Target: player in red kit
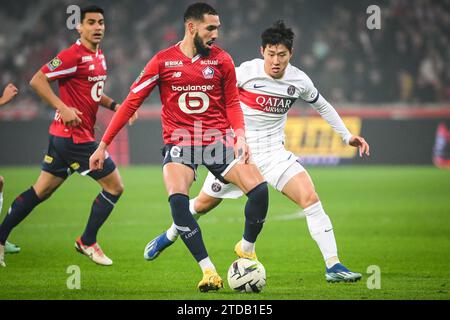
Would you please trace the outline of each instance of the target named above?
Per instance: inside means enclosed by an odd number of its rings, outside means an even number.
[[[90,216],[84,232],[75,242],[75,248],[99,265],[111,265],[112,261],[103,252],[96,240],[97,233],[110,214],[123,191],[123,185],[118,171],[110,157],[105,160],[105,168],[101,171],[89,171],[89,157],[97,147],[94,136],[94,126],[99,105],[112,109],[118,109],[118,104],[102,93],[107,75],[107,68],[105,58],[99,47],[105,30],[103,10],[96,6],[82,8],[80,23],[77,28],[81,38],[70,47],[60,52],[52,61],[45,65],[35,74],[30,83],[33,89],[50,105],[57,110],[49,131],[50,135],[48,150],[43,161],[41,174],[34,185],[15,199],[0,227],[0,264],[4,266],[4,246],[11,231],[39,204],[50,197],[55,190],[67,179],[70,174],[76,171],[83,175],[88,175],[97,181],[103,189],[93,202]],[[50,85],[50,81],[58,80],[60,96],[56,96]]]
[[[220,25],[219,16],[213,7],[203,3],[196,3],[189,6],[184,14],[185,36],[181,42],[165,50],[161,51],[152,58],[131,88],[129,95],[113,118],[96,152],[90,158],[90,169],[102,169],[107,146],[154,88],[158,85],[162,103],[162,120],[164,147],[163,178],[169,198],[173,221],[184,242],[202,269],[203,277],[198,286],[201,292],[223,288],[223,283],[207,253],[198,224],[189,211],[189,190],[195,178],[195,171],[199,163],[205,165],[212,174],[225,183],[234,183],[249,197],[244,211],[246,218],[243,239],[234,247],[240,257],[255,258],[254,243],[263,226],[268,207],[268,192],[266,183],[254,164],[249,163],[249,150],[246,143],[243,116],[239,103],[234,64],[229,54],[213,44],[217,38]],[[231,127],[236,143],[230,137]],[[171,241],[167,238],[161,238],[157,241]]]

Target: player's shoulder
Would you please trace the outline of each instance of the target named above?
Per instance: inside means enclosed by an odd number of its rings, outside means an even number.
[[[52,62],[54,65],[58,64],[60,65],[64,63],[65,64],[69,63],[70,64],[77,64],[80,62],[82,55],[82,51],[80,50],[80,46],[77,41],[71,45],[59,51],[57,55]]]
[[[318,90],[316,89],[314,84],[307,74],[303,71],[296,67],[289,64],[283,81],[298,88],[300,94],[300,98],[309,103],[317,101],[318,97]]]
[[[263,78],[265,77],[264,66],[264,60],[257,58],[241,63],[237,68],[236,66],[236,71],[237,77],[240,82],[244,82],[251,79],[258,78]]]
[[[172,61],[179,60],[178,55],[178,51],[175,45],[166,48],[159,51],[150,58],[147,64],[147,67],[153,67],[157,66],[161,67],[161,65],[167,61]]]
[[[289,63],[286,69],[286,73],[284,77],[284,80],[288,82],[292,82],[295,86],[296,83],[299,87],[300,86],[310,85],[312,82],[309,76],[304,71],[297,67]]]
[[[80,40],[77,40],[76,42],[61,50],[60,53],[68,54],[76,56],[80,56],[82,53],[82,49]]]
[[[264,68],[264,60],[259,58],[254,58],[256,59],[249,60],[241,63],[238,67],[239,68],[243,70],[263,70]]]
[[[209,57],[211,59],[216,59],[223,63],[224,62],[231,62],[234,64],[232,56],[224,49],[219,46],[215,45],[214,45],[211,50]]]
[[[217,56],[224,55],[229,55],[227,51],[219,46],[217,45],[213,45],[211,49],[210,56],[219,57]]]

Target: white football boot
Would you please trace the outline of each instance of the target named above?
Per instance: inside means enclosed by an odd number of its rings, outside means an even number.
[[[94,262],[97,264],[105,266],[109,266],[113,264],[113,261],[104,254],[99,244],[97,243],[92,244],[94,245],[88,246],[83,244],[81,240],[81,237],[78,237],[75,243],[75,249],[82,254],[86,255],[88,257]]]

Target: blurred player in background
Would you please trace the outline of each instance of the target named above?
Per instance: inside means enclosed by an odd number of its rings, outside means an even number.
[[[3,94],[0,98],[0,107],[7,104],[8,103],[18,94],[18,89],[11,83],[9,83],[4,89]]]
[[[81,19],[77,29],[81,37],[70,47],[62,51],[51,61],[40,69],[33,77],[30,84],[43,100],[56,109],[55,117],[49,129],[50,136],[48,150],[42,164],[42,170],[35,184],[16,198],[12,204],[7,215],[0,226],[0,264],[4,266],[4,246],[10,233],[36,206],[50,197],[75,170],[82,175],[88,175],[99,183],[103,189],[93,202],[89,219],[83,234],[75,240],[75,248],[96,263],[102,265],[112,265],[113,261],[105,255],[97,242],[97,233],[110,214],[123,191],[122,180],[114,163],[108,156],[103,171],[89,171],[89,157],[97,147],[94,136],[94,126],[99,105],[115,111],[118,107],[117,103],[103,93],[107,72],[105,57],[99,47],[104,36],[105,28],[103,10],[96,6],[89,6],[81,9]],[[60,98],[55,94],[50,85],[53,80],[58,80]]]
[[[195,179],[197,164],[204,164],[217,179],[225,183],[232,182],[249,197],[245,209],[246,218],[243,239],[236,244],[235,249],[241,257],[254,257],[254,243],[263,226],[268,207],[268,191],[266,183],[254,164],[248,164],[249,152],[245,137],[245,129],[242,111],[239,103],[234,64],[229,54],[213,44],[217,38],[220,25],[218,13],[208,4],[196,3],[189,6],[184,14],[185,36],[181,42],[165,50],[161,51],[152,58],[131,88],[129,95],[110,124],[97,150],[90,158],[91,169],[98,169],[102,167],[107,147],[129,118],[141,105],[154,88],[158,84],[162,103],[162,121],[164,145],[163,177],[168,194],[174,224],[184,242],[202,269],[203,277],[198,286],[201,292],[223,288],[223,282],[210,259],[204,244],[200,228],[189,210],[189,189]],[[231,126],[236,137],[236,143],[225,136]]]
[[[447,126],[445,122],[441,122],[438,126],[436,132],[435,143],[433,149],[433,163],[439,168],[450,168],[450,130]]]
[[[3,94],[0,98],[0,107],[7,104],[8,103],[18,94],[18,90],[14,85],[10,83],[4,89]],[[20,252],[20,247],[7,241],[5,243],[5,247],[4,249],[5,253],[16,253]],[[4,178],[1,175],[0,178],[0,215],[2,211],[3,199]]]
[[[331,221],[323,208],[310,177],[295,155],[284,148],[284,131],[288,111],[298,97],[310,104],[342,138],[347,145],[358,147],[360,156],[364,154],[369,155],[369,146],[363,138],[351,134],[333,107],[320,94],[306,74],[289,63],[292,56],[293,39],[294,35],[291,29],[286,27],[282,20],[262,33],[261,58],[245,62],[236,69],[241,105],[244,115],[247,139],[254,161],[269,184],[300,206],[305,214],[311,236],[317,242],[326,264],[326,280],[332,282],[352,282],[361,279],[361,274],[350,271],[340,263]],[[233,184],[224,184],[209,173],[199,195],[190,201],[190,210],[196,219],[213,209],[225,198],[239,198],[243,193]],[[173,224],[167,231],[152,241],[153,245],[146,256],[151,260],[157,257],[159,253],[174,242],[179,233]],[[170,241],[160,241],[166,237]]]

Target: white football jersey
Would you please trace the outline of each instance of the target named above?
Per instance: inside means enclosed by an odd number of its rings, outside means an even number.
[[[284,131],[288,112],[296,100],[300,98],[313,106],[338,133],[342,135],[344,140],[348,140],[351,135],[332,106],[321,97],[310,78],[302,71],[288,63],[288,65],[282,78],[275,79],[266,74],[264,70],[264,59],[254,59],[243,63],[236,69],[237,81],[239,89],[239,97],[244,116],[247,142],[253,155],[260,155],[269,152],[274,152],[284,149],[284,142],[285,138]]]
[[[244,116],[247,141],[253,153],[256,154],[274,151],[284,148],[283,143],[285,138],[284,131],[288,112],[296,100],[300,98],[307,102],[312,103],[316,101],[319,95],[317,90],[308,76],[303,72],[289,63],[282,78],[276,80],[265,73],[264,68],[264,60],[260,59],[255,59],[242,63],[236,70],[237,79],[239,90],[239,96]]]

